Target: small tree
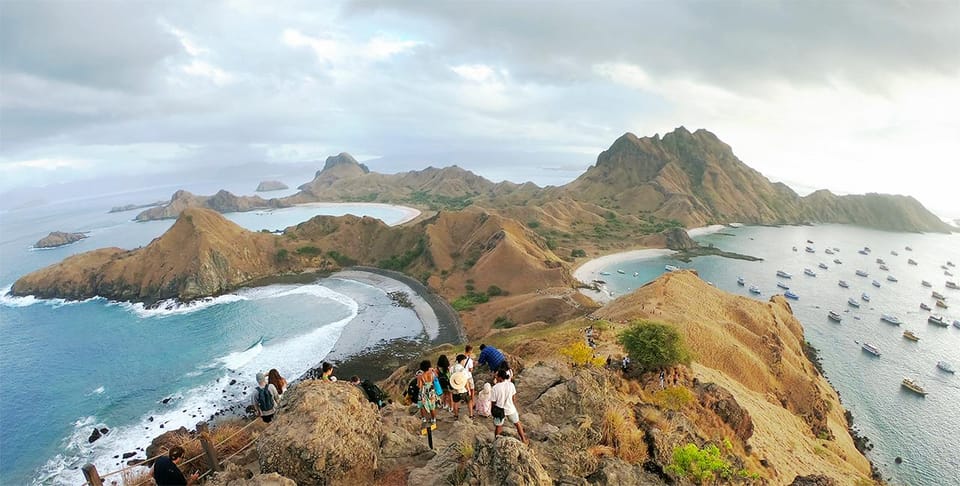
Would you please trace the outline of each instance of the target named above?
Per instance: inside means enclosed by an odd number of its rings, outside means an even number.
[[[676,329],[671,326],[658,322],[639,320],[619,335],[619,342],[625,349],[636,367],[643,372],[650,371],[678,364],[690,364],[691,356],[684,344],[682,337]]]

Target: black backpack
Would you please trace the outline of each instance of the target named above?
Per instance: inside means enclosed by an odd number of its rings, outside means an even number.
[[[412,403],[416,403],[419,398],[419,388],[417,382],[417,378],[413,378],[409,384],[404,394],[405,397],[409,398]]]
[[[387,404],[388,396],[383,390],[373,383],[368,380],[365,380],[360,383],[360,386],[364,391],[369,401],[376,404],[381,408]]]
[[[275,404],[273,397],[269,390],[269,385],[263,388],[259,387],[256,388],[257,398],[256,396],[257,403],[261,411],[265,412],[273,409]]]

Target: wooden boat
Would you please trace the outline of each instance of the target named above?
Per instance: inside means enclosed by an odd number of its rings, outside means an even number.
[[[933,315],[932,315],[928,317],[928,323],[934,324],[941,327],[948,327],[948,325],[941,316]]]
[[[919,341],[919,337],[915,335],[912,331],[908,330],[907,330],[903,332],[903,337],[911,341],[915,342]]]
[[[903,387],[907,388],[909,390],[922,396],[926,396],[928,394],[920,384],[908,378],[904,378],[901,383]]]

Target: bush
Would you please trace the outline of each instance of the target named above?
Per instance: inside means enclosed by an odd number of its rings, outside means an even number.
[[[527,226],[532,229],[535,229],[539,227],[540,225],[540,223],[539,222],[535,220],[532,220],[527,222]]]
[[[581,249],[573,249],[571,252],[571,257],[576,258],[582,257],[586,257],[587,256],[585,250]]]
[[[679,410],[693,401],[693,393],[686,387],[670,387],[656,392],[653,396],[653,402],[666,409],[675,411]]]
[[[289,253],[287,249],[279,249],[275,255],[275,263],[283,263],[288,261],[289,257]]]
[[[625,349],[629,355],[633,365],[643,372],[659,369],[679,364],[690,364],[691,356],[684,344],[682,337],[677,330],[667,324],[643,320],[639,320],[620,334],[619,342]]]
[[[296,253],[299,255],[312,256],[316,256],[322,253],[321,249],[314,246],[303,246],[296,249]]]
[[[347,267],[355,265],[356,261],[351,258],[336,251],[328,251],[327,256],[334,260],[336,263],[342,267]]]
[[[498,316],[493,323],[493,328],[512,328],[516,326],[514,322],[508,318],[504,316]]]
[[[468,292],[468,293],[454,300],[451,305],[455,310],[459,311],[472,310],[474,306],[480,304],[488,302],[489,298],[486,294],[480,293]]]
[[[558,353],[569,358],[574,366],[600,367],[605,365],[605,359],[600,357],[594,357],[594,350],[582,341],[577,341],[566,347],[560,349]]]
[[[712,444],[702,449],[691,443],[684,446],[674,448],[673,455],[673,462],[667,467],[667,471],[689,479],[698,484],[702,484],[720,479],[729,479],[732,474],[731,464],[722,458],[719,448]]]
[[[488,287],[486,294],[491,297],[503,295],[505,293],[502,289],[495,285],[492,285]]]

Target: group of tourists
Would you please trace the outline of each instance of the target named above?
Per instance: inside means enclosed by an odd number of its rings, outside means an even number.
[[[474,361],[472,345],[465,346],[463,353],[456,356],[452,365],[447,355],[440,355],[434,367],[429,360],[422,361],[405,394],[411,403],[416,403],[421,417],[421,433],[425,435],[437,427],[437,410],[441,408],[451,411],[455,421],[460,418],[461,406],[465,406],[468,417],[473,418],[477,416],[492,417],[496,436],[500,435],[505,421],[509,420],[515,427],[520,438],[524,443],[528,442],[523,429],[515,402],[516,388],[512,380],[513,374],[503,353],[494,347],[481,344],[479,357]],[[486,367],[493,375],[493,384],[485,381],[478,391],[473,373],[480,367]]]

